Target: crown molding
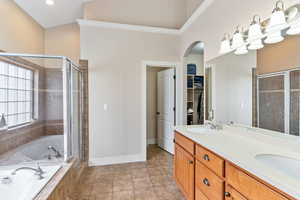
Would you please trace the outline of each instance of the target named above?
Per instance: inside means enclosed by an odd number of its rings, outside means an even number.
[[[184,24],[180,29],[174,29],[157,27],[147,26],[135,25],[116,23],[108,22],[92,20],[80,19],[77,20],[77,23],[81,26],[88,26],[106,28],[118,29],[123,30],[127,30],[143,32],[174,35],[180,35],[184,33],[196,20],[215,0],[205,0],[194,12]],[[87,0],[85,1],[89,1],[91,0]]]
[[[78,19],[77,21],[80,26],[90,26],[94,27],[107,28],[125,30],[135,31],[144,32],[154,33],[163,34],[176,35],[180,35],[180,30],[176,29],[172,29],[156,27],[145,26],[135,25],[124,24],[107,22],[91,20]]]

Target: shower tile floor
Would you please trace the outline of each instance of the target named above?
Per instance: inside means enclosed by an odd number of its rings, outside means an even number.
[[[156,145],[150,145],[148,148],[148,158],[147,162],[134,163],[114,165],[88,168],[84,173],[82,177],[81,182],[76,191],[77,191],[73,198],[75,200],[184,200],[184,197],[177,187],[173,178],[173,156],[157,147]]]

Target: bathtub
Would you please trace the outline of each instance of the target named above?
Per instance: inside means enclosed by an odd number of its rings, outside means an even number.
[[[0,200],[33,200],[56,173],[61,167],[60,165],[54,165],[44,166],[45,163],[41,165],[42,170],[46,173],[43,174],[43,179],[39,180],[37,175],[35,175],[33,171],[26,170],[22,170],[18,171],[15,175],[12,175],[12,172],[19,167],[28,166],[36,168],[36,165],[22,165],[11,167],[13,166],[7,167],[0,167]]]
[[[15,165],[22,163],[33,163],[40,162],[38,163],[51,161],[54,162],[63,162],[64,149],[63,142],[64,144],[63,135],[54,135],[52,136],[46,136],[40,137],[40,138],[33,141],[20,146],[15,149],[4,154],[0,156],[0,166]],[[62,156],[63,157],[57,158],[55,157],[53,152],[48,149],[49,146],[52,146],[59,151]]]

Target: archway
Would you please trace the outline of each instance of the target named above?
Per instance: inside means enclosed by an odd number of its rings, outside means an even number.
[[[205,104],[205,100],[204,96],[205,92],[205,78],[204,55],[204,43],[200,41],[196,41],[190,45],[187,49],[184,54],[183,63],[183,81],[184,85],[183,90],[183,115],[183,119],[184,123],[188,125],[199,124],[203,124],[204,122]]]

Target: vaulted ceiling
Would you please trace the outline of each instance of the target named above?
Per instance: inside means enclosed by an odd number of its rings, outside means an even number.
[[[82,7],[84,0],[54,0],[55,4],[51,6],[47,5],[44,0],[14,0],[19,7],[20,7],[34,19],[42,26],[45,28],[48,28],[64,24],[75,22],[76,19],[81,18],[83,14],[82,9],[83,11]]]
[[[204,0],[150,0],[152,1],[146,0],[52,0],[56,3],[52,6],[45,4],[46,0],[14,0],[16,4],[32,17],[36,21],[45,28],[49,28],[57,26],[76,22],[76,19],[82,18],[109,22],[160,27],[169,28],[180,28],[192,13]]]

